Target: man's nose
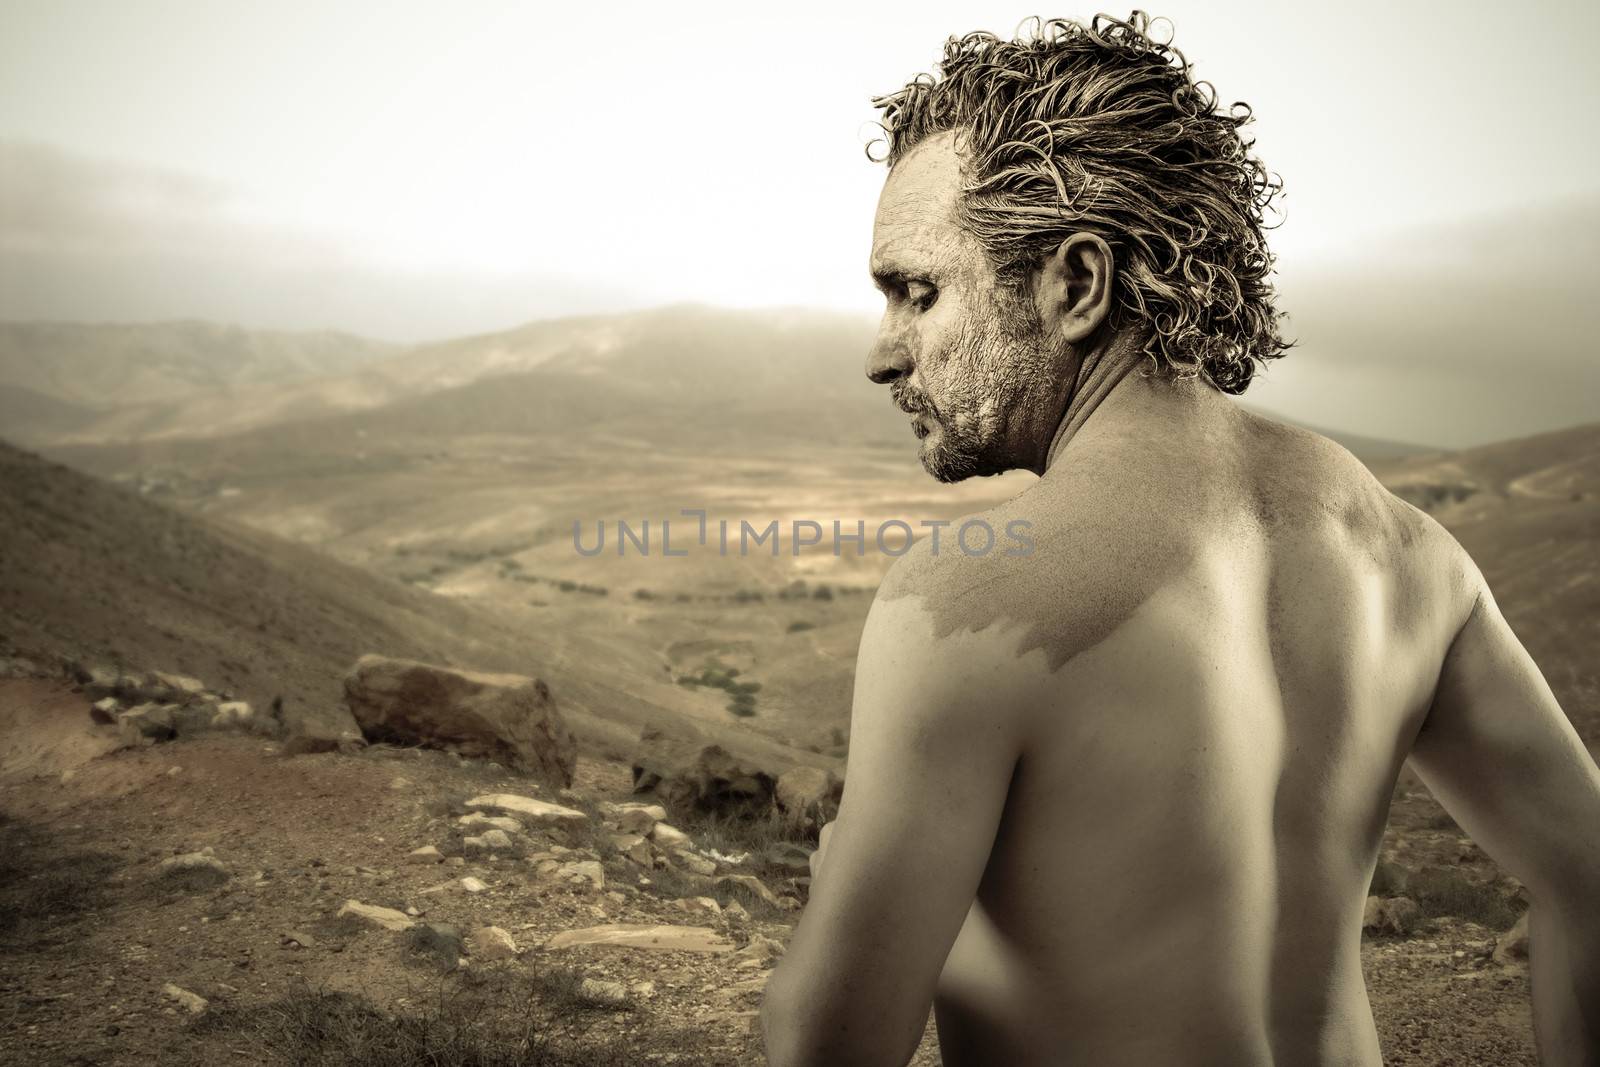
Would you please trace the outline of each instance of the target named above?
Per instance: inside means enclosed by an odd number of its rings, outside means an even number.
[[[866,374],[871,381],[878,384],[887,384],[908,375],[912,368],[912,362],[905,345],[896,339],[879,337],[867,355]]]

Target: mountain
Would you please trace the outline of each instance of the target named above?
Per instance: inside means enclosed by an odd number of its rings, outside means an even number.
[[[253,395],[306,380],[346,374],[398,351],[398,346],[332,331],[302,333],[248,330],[199,320],[146,324],[105,324],[2,322],[0,330],[0,414],[21,407],[17,398],[36,398],[40,406],[22,423],[5,422],[11,438],[32,441],[87,435],[99,439],[141,436],[193,417],[193,412],[220,405],[226,407]]]
[[[81,399],[23,421],[12,432],[18,439],[74,457],[97,455],[95,469],[111,474],[102,451],[63,451],[70,446],[110,445],[142,464],[195,455],[372,452],[397,438],[412,447],[426,437],[432,449],[452,439],[493,434],[562,440],[611,440],[655,448],[719,446],[730,450],[809,443],[904,444],[905,424],[883,389],[866,382],[862,367],[874,326],[866,317],[791,309],[740,311],[682,305],[643,312],[549,320],[507,331],[403,349],[387,356],[282,382],[248,381],[236,374],[228,386],[189,395],[187,402],[133,403],[109,410],[83,408]],[[1412,445],[1321,429],[1363,458],[1389,458],[1418,451]]]

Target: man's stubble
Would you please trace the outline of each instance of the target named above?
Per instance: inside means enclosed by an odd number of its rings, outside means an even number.
[[[940,482],[955,483],[971,477],[995,475],[1026,465],[1010,432],[1028,407],[1054,395],[1050,380],[1060,360],[1047,341],[1034,302],[1010,286],[1001,285],[977,298],[978,307],[966,309],[959,328],[941,352],[925,354],[919,362],[921,388],[905,377],[891,384],[893,399],[907,413],[922,413],[939,427],[924,438],[920,458],[926,471]]]

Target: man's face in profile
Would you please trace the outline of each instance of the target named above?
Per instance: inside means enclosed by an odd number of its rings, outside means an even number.
[[[958,204],[964,178],[953,133],[933,135],[901,159],[889,173],[877,209],[870,268],[887,304],[866,371],[875,382],[889,384],[896,404],[911,416],[924,468],[938,480],[951,482],[1027,466],[1019,429],[1060,398],[1060,357],[1047,343],[1032,299],[999,281],[976,238],[959,223]]]

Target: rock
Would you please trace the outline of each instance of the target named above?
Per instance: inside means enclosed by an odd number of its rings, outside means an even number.
[[[346,901],[336,915],[340,918],[354,918],[374,926],[393,931],[405,931],[415,925],[415,920],[398,910],[367,904],[351,899]]]
[[[660,846],[667,849],[684,848],[690,846],[691,840],[687,833],[663,821],[654,824],[650,833],[651,838]]]
[[[219,885],[232,877],[227,867],[213,855],[210,848],[201,851],[182,854],[166,858],[157,865],[157,875],[162,878],[181,877],[189,881],[201,881]]]
[[[212,724],[214,728],[225,729],[243,729],[253,725],[254,717],[252,706],[246,701],[227,701],[218,704],[213,714]]]
[[[462,838],[463,855],[470,857],[480,857],[488,853],[489,847],[481,836],[469,835]]]
[[[506,832],[497,828],[491,828],[484,831],[479,838],[488,849],[498,852],[507,852],[513,849],[513,842]]]
[[[796,876],[809,877],[812,850],[791,841],[777,841],[762,850],[762,859],[765,864],[782,869]]]
[[[419,923],[409,931],[409,948],[414,953],[432,956],[452,968],[465,953],[465,946],[458,932],[453,926],[433,923]]]
[[[681,911],[706,914],[713,916],[720,915],[723,909],[715,898],[706,896],[678,898],[672,905]]]
[[[621,832],[649,836],[657,822],[666,821],[667,815],[665,808],[660,805],[638,803],[606,804],[605,809],[611,823]]]
[[[738,900],[734,900],[723,909],[723,915],[733,922],[742,923],[750,921],[751,917],[749,913]]]
[[[354,720],[346,713],[325,712],[314,713],[301,709],[282,708],[277,718],[282,722],[284,734],[283,753],[287,757],[334,752],[353,753],[366,746],[366,742]]]
[[[444,857],[437,847],[429,845],[412,850],[407,857],[407,862],[414,864],[436,864],[442,862]]]
[[[711,860],[685,849],[681,849],[672,853],[672,858],[676,865],[692,873],[707,877],[715,875],[717,868],[716,864]]]
[[[643,836],[636,834],[612,834],[609,839],[614,848],[635,863],[647,869],[653,868],[653,854],[649,844]]]
[[[655,727],[645,727],[633,760],[632,773],[635,792],[655,791],[671,808],[691,807],[702,812],[734,817],[766,814],[772,804],[776,779],[769,773],[739,760],[717,744],[706,745],[669,738]]]
[[[621,982],[585,977],[580,984],[580,994],[591,1000],[612,1005],[621,1005],[629,1000],[629,989]]]
[[[578,861],[562,864],[555,870],[555,877],[562,882],[598,891],[604,888],[605,882],[603,867],[598,861]]]
[[[501,927],[487,926],[474,930],[467,939],[467,947],[470,955],[476,959],[485,960],[494,960],[516,957],[518,949],[511,935]]]
[[[753,875],[745,874],[728,874],[716,878],[716,883],[720,885],[736,885],[748,891],[764,902],[774,907],[782,907],[779,898],[758,878]]]
[[[302,931],[287,931],[281,938],[283,945],[309,949],[316,947],[317,942],[313,936]]]
[[[488,887],[484,882],[477,878],[472,876],[462,877],[459,883],[462,889],[466,892],[476,894],[486,891]]]
[[[507,812],[521,817],[534,824],[559,825],[566,823],[586,823],[590,818],[581,811],[533,798],[510,794],[488,794],[469,799],[465,805],[470,808]]]
[[[735,956],[755,959],[765,964],[775,961],[784,954],[784,945],[766,937],[759,933],[753,933],[745,947],[738,950]]]
[[[1369,895],[1364,906],[1363,929],[1373,933],[1406,936],[1420,925],[1422,918],[1420,907],[1410,899],[1405,897],[1381,898]]]
[[[786,771],[778,777],[774,793],[776,804],[788,827],[805,830],[818,829],[837,815],[839,803],[842,796],[843,782],[832,771],[801,765]]]
[[[736,947],[711,928],[694,926],[627,924],[608,924],[594,927],[559,932],[544,944],[546,949],[558,949],[582,945],[610,946],[659,951],[682,951],[700,953],[729,953]]]
[[[74,679],[81,685],[85,693],[93,700],[115,695],[121,675],[118,670],[104,665],[90,665],[78,664],[73,669]]]
[[[173,739],[177,735],[172,720],[172,706],[146,703],[124,711],[118,716],[117,725],[124,744],[132,746],[148,745]]]
[[[360,659],[344,681],[346,703],[367,739],[448,749],[468,758],[493,759],[514,769],[571,785],[576,763],[576,741],[543,681],[519,675],[480,674],[368,654]]]
[[[96,701],[91,705],[90,714],[92,721],[101,724],[115,724],[117,720],[117,715],[120,710],[120,703],[113,697],[105,697]]]
[[[205,684],[197,678],[177,674],[155,671],[150,674],[149,678],[154,687],[159,687],[163,698],[178,703],[188,703],[199,699],[206,690]]]
[[[478,811],[458,817],[457,824],[464,829],[474,829],[481,833],[483,829],[493,828],[501,830],[509,834],[522,832],[524,827],[518,820],[505,816],[490,816]]]
[[[1527,960],[1529,956],[1530,944],[1529,930],[1530,920],[1530,912],[1524,911],[1514,926],[1497,940],[1492,955],[1495,962],[1506,965]]]
[[[170,720],[176,735],[180,737],[190,737],[212,730],[215,713],[210,706],[203,704],[189,704],[171,707]]]
[[[208,1008],[208,1001],[197,994],[171,983],[163,984],[162,991],[163,995],[176,1003],[191,1014],[200,1014]]]

